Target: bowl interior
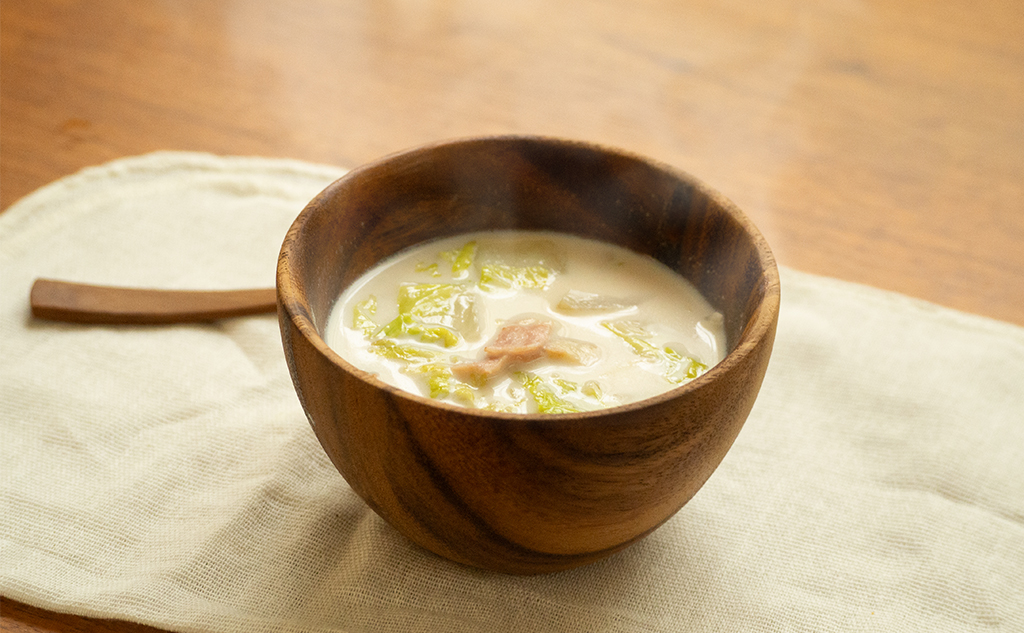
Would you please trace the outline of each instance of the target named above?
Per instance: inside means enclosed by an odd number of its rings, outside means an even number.
[[[297,234],[289,236],[289,257],[295,258],[295,277],[287,280],[307,300],[313,325],[321,337],[334,301],[348,285],[383,258],[430,239],[474,231],[506,229],[559,231],[614,243],[657,259],[689,280],[724,317],[728,352],[739,346],[745,331],[756,324],[758,311],[768,289],[777,285],[777,270],[767,245],[755,227],[732,203],[686,174],[641,157],[587,144],[532,137],[498,137],[438,144],[389,157],[351,172],[313,199],[296,225]]]

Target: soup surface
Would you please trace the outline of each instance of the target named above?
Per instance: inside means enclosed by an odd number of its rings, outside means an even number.
[[[403,390],[461,405],[517,413],[566,413],[592,410],[640,400],[674,388],[700,375],[724,356],[725,342],[722,319],[692,285],[658,261],[614,245],[558,233],[509,231],[467,234],[419,245],[385,260],[346,289],[333,308],[324,340],[350,363]]]

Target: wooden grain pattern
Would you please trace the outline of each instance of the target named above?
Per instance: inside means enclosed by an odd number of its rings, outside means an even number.
[[[152,150],[177,149],[293,157],[351,167],[431,140],[484,133],[538,133],[585,139],[634,150],[693,172],[734,200],[763,230],[784,265],[908,293],[949,306],[1024,324],[1024,248],[1024,57],[1024,7],[1014,0],[983,0],[733,3],[726,0],[544,3],[371,2],[364,0],[213,2],[5,0],[2,5],[0,207],[59,176],[110,159]]]
[[[300,401],[331,460],[358,494],[387,521],[415,542],[450,559],[486,569],[514,573],[539,573],[563,570],[598,560],[642,538],[678,511],[706,481],[731,446],[755,400],[770,356],[779,310],[779,281],[774,259],[762,236],[732,203],[685,174],[639,157],[584,144],[540,138],[498,137],[432,145],[353,170],[310,203],[287,234],[279,262],[278,291],[285,352]],[[497,414],[440,403],[396,389],[342,360],[321,338],[333,304],[345,288],[380,260],[424,241],[473,231],[505,229],[557,231],[610,242],[656,258],[689,280],[724,317],[729,352],[725,359],[696,380],[654,398],[602,411],[553,416]]]
[[[276,312],[276,292],[274,288],[214,291],[149,289],[91,285],[41,278],[34,281],[30,294],[30,306],[34,317],[49,320],[88,324],[167,324],[212,321],[220,319],[266,313]]]
[[[904,292],[949,306],[1024,324],[1024,46],[1024,5],[1014,0],[886,0],[737,3],[726,0],[611,2],[380,2],[373,0],[251,0],[244,3],[140,0],[3,0],[0,9],[0,209],[58,177],[107,160],[163,148],[291,157],[351,167],[433,139],[487,133],[544,133],[602,142],[650,155],[692,172],[724,192],[754,219],[784,265]],[[12,626],[12,608],[2,603],[0,622]]]

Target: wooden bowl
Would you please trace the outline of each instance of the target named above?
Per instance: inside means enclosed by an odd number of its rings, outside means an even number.
[[[775,260],[761,234],[732,203],[687,174],[642,157],[584,143],[533,137],[492,137],[441,143],[393,155],[348,173],[311,201],[289,230],[280,255],[277,280],[279,315],[285,352],[296,391],[317,436],[335,466],[370,507],[412,541],[448,559],[485,569],[525,574],[563,570],[601,559],[643,538],[678,511],[707,480],[731,446],[755,401],[769,360],[778,318],[780,287]],[[654,257],[689,279],[724,317],[729,351],[725,359],[696,380],[650,399],[596,412],[556,415],[503,414],[462,408],[404,392],[351,365],[326,345],[322,336],[333,303],[346,287],[380,260],[415,244],[443,236],[489,229],[534,229],[559,231],[611,242]]]

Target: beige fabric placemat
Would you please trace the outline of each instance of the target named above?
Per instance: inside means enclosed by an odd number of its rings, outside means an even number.
[[[310,430],[290,385],[274,315],[190,326],[118,327],[64,325],[31,320],[26,300],[33,277],[47,276],[87,282],[177,288],[226,288],[273,285],[278,245],[303,204],[343,170],[291,161],[160,153],[116,161],[58,181],[16,203],[0,219],[0,590],[12,599],[63,612],[133,620],[179,631],[674,631],[1024,631],[1024,329],[856,285],[784,270],[782,310],[776,348],[760,397],[736,444],[707,485],[680,513],[643,542],[599,564],[551,576],[509,577],[453,565],[411,545],[365,507],[330,465]]]

